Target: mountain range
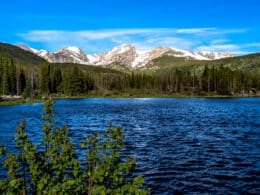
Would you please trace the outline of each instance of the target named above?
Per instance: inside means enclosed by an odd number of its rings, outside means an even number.
[[[93,65],[102,66],[107,66],[115,63],[126,67],[131,69],[135,69],[144,67],[149,64],[155,59],[159,58],[163,56],[169,56],[183,59],[187,61],[192,60],[202,60],[206,61],[219,59],[231,57],[234,57],[234,55],[230,53],[225,53],[202,51],[197,52],[167,47],[159,47],[146,51],[138,51],[134,45],[123,44],[114,48],[107,52],[99,54],[87,54],[81,49],[77,47],[73,46],[69,46],[61,49],[53,53],[45,50],[39,50],[29,47],[25,45],[17,45],[17,46],[38,56],[46,60],[51,63],[72,63]]]

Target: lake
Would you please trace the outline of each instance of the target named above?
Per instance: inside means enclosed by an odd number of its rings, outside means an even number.
[[[122,99],[104,98],[91,98],[89,99],[75,99],[59,100],[55,102],[56,120],[58,125],[67,124],[70,130],[69,135],[73,141],[77,143],[75,147],[79,153],[79,143],[85,140],[86,135],[96,131],[104,132],[110,120],[115,125],[124,128],[126,149],[124,153],[128,155],[136,155],[138,167],[135,173],[145,176],[145,186],[151,188],[153,194],[195,193],[199,194],[203,193],[224,194],[230,193],[235,194],[245,193],[260,194],[260,98],[233,98],[229,99],[185,98],[126,98]],[[27,131],[32,141],[37,144],[41,140],[42,110],[42,103],[0,107],[0,141],[6,144],[11,150],[15,151],[14,142],[15,126],[25,117],[27,121]]]

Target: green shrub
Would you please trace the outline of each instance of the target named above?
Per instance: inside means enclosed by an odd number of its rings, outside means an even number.
[[[73,193],[80,194],[149,194],[148,190],[143,189],[144,179],[140,176],[130,179],[129,174],[136,168],[136,162],[134,158],[130,157],[123,160],[120,155],[120,151],[124,146],[123,142],[124,140],[123,129],[113,127],[111,123],[106,132],[101,135],[97,133],[87,137],[86,141],[80,145],[87,150],[86,162],[82,164],[78,159],[73,148],[73,143],[69,140],[67,127],[57,128],[53,119],[54,113],[52,100],[47,100],[44,107],[45,113],[43,117],[44,121],[42,143],[39,147],[35,145],[28,139],[25,129],[25,119],[17,128],[15,139],[16,145],[19,149],[19,154],[10,153],[6,155],[6,148],[1,145],[0,152],[2,159],[2,165],[6,167],[8,171],[6,179],[0,181],[0,194],[69,194]]]

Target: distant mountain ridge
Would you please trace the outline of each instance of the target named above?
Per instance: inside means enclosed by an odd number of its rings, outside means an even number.
[[[69,46],[52,53],[48,51],[44,50],[37,50],[29,47],[25,45],[17,45],[17,46],[38,56],[43,58],[49,62],[54,63],[68,63],[89,64],[93,65],[102,66],[110,65],[115,63],[126,66],[131,69],[134,69],[146,66],[150,62],[155,59],[165,55],[176,57],[184,58],[188,60],[190,59],[199,60],[213,60],[231,57],[234,57],[234,55],[230,53],[201,51],[197,52],[178,49],[174,48],[166,47],[159,47],[146,51],[138,51],[135,46],[126,44],[118,46],[105,53],[99,54],[92,54],[94,55],[87,54],[81,49],[77,47],[73,46]]]
[[[19,47],[15,45],[0,42],[0,57],[12,58],[17,65],[25,67],[38,69],[43,64],[48,63],[45,56],[50,56],[49,61],[55,61],[50,64],[58,64],[63,67],[79,66],[84,69],[92,69],[106,71],[132,72],[131,71],[140,73],[157,74],[162,74],[171,72],[175,69],[180,69],[190,71],[196,71],[201,72],[205,66],[213,66],[217,67],[222,66],[231,68],[233,70],[240,70],[247,73],[260,74],[260,53],[254,53],[241,56],[230,57],[214,60],[197,60],[191,57],[184,57],[195,53],[186,53],[180,52],[170,53],[173,52],[171,48],[160,47],[146,52],[138,52],[133,46],[129,52],[129,48],[126,44],[124,49],[117,47],[109,52],[102,54],[89,55],[84,53],[83,51],[76,47],[70,47],[65,50],[63,49],[53,53],[43,50],[35,50],[26,46],[20,45]],[[204,55],[210,55],[206,51]],[[127,60],[130,65],[126,64]],[[133,65],[136,68],[132,68]],[[146,65],[141,66],[142,64]]]

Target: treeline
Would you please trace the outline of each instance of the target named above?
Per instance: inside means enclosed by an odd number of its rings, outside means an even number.
[[[153,94],[176,94],[199,95],[241,95],[258,93],[260,86],[260,76],[256,74],[250,74],[237,70],[233,70],[227,67],[221,66],[206,66],[202,72],[195,69],[197,68],[187,70],[173,69],[169,72],[164,74],[154,74],[152,75],[136,73],[127,73],[108,71],[94,71],[87,68],[82,68],[82,66],[72,65],[66,68],[55,64],[43,64],[39,69],[25,68],[15,65],[14,61],[10,58],[0,57],[0,86],[1,94],[6,95],[22,95],[25,97],[48,96],[51,94],[70,95],[71,96],[92,94],[103,95],[108,92],[114,92],[118,93],[131,94],[133,91],[138,94],[145,95],[146,93]]]

